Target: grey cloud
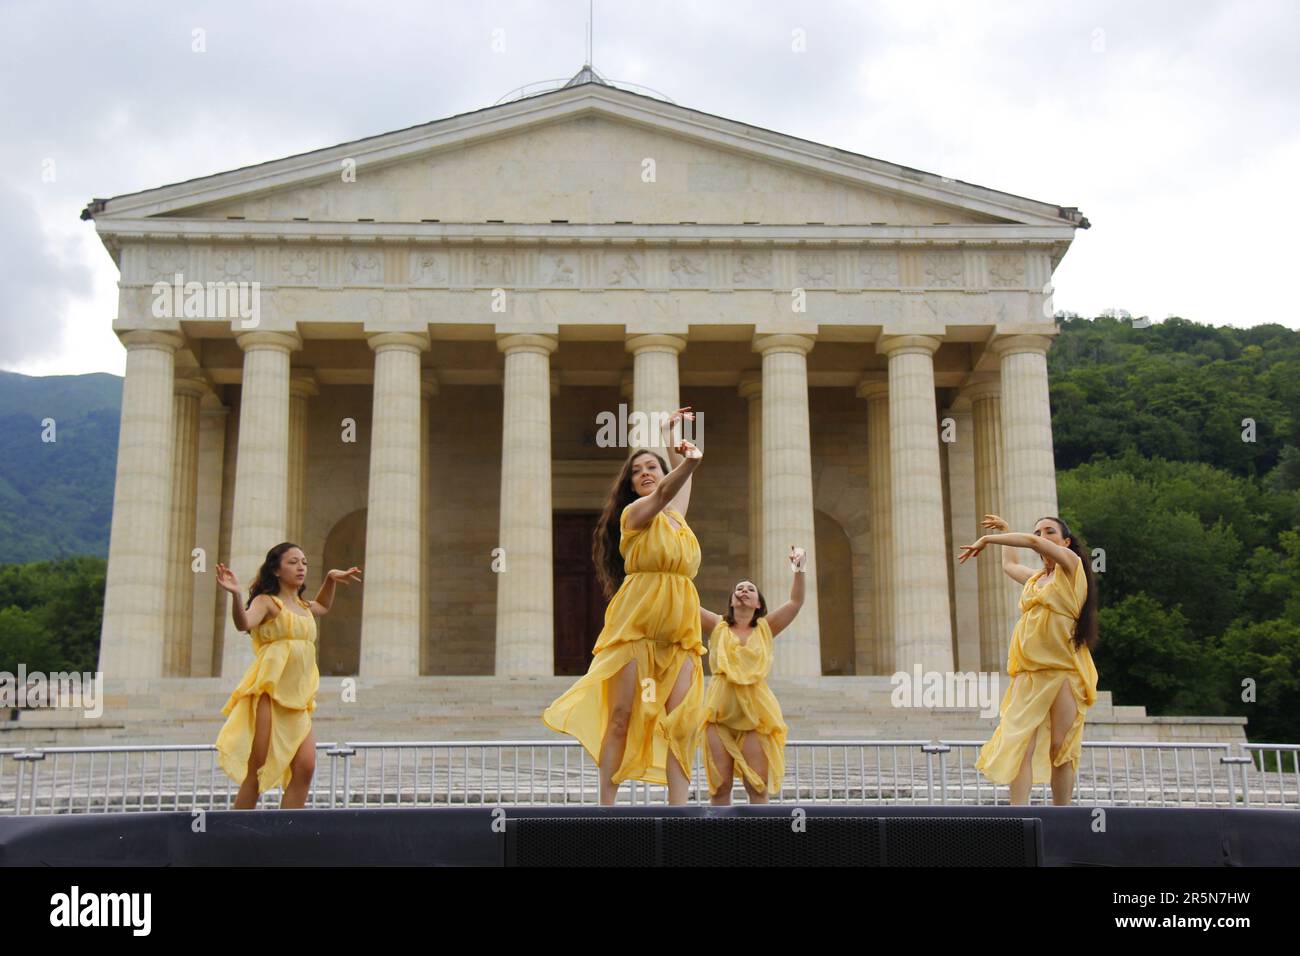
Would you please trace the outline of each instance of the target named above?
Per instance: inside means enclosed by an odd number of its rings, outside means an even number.
[[[58,357],[63,331],[63,308],[68,296],[87,296],[91,290],[91,270],[81,261],[78,250],[70,243],[65,247],[49,242],[43,232],[35,203],[12,186],[0,180],[0,222],[6,225],[0,233],[0,344],[0,368],[11,369],[25,362]]]

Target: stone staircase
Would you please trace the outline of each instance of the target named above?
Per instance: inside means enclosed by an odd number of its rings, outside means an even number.
[[[317,741],[425,741],[564,740],[539,720],[543,709],[573,683],[571,677],[428,676],[404,679],[322,678],[314,719]],[[224,720],[220,712],[235,681],[224,678],[177,678],[107,682],[102,717],[85,718],[81,711],[56,709],[20,711],[16,720],[0,719],[0,748],[17,747],[213,743]],[[776,678],[770,684],[781,702],[792,740],[985,740],[993,730],[998,718],[981,716],[978,708],[895,707],[891,699],[894,687],[889,676]],[[1088,718],[1087,740],[1244,743],[1246,719],[1235,717],[1149,717],[1142,706],[1114,706],[1109,692],[1102,691]]]

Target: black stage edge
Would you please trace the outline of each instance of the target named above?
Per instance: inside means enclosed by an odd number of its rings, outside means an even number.
[[[1300,811],[1238,809],[1045,807],[743,805],[731,807],[497,807],[265,811],[145,812],[0,818],[0,867],[323,866],[740,865],[1156,867],[1160,866],[1235,867],[1294,866],[1300,864]]]

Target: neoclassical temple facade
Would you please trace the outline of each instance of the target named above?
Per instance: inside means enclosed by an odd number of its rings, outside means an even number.
[[[695,407],[703,456],[688,514],[704,553],[697,585],[704,605],[721,610],[739,578],[755,579],[772,606],[789,592],[788,547],[810,552],[806,607],[778,647],[775,674],[801,676],[1002,668],[1018,589],[999,572],[997,548],[958,566],[957,549],[979,535],[978,516],[1000,512],[1019,531],[1057,510],[1046,357],[1056,330],[1050,307],[1050,277],[1084,220],[1077,210],[986,189],[681,107],[594,81],[330,148],[92,203],[85,211],[121,271],[117,333],[127,352],[100,664],[107,678],[237,675],[252,653],[214,579],[218,560],[231,565],[245,590],[268,548],[287,538],[308,555],[308,597],[328,567],[362,566],[365,583],[343,588],[321,626],[321,673],[389,677],[423,674],[546,675],[583,672],[604,613],[589,554],[595,518],[629,448],[600,441],[601,414]],[[257,310],[234,308],[244,290]]]

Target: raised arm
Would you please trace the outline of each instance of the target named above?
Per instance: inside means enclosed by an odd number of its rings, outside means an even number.
[[[274,606],[269,597],[263,594],[257,595],[246,610],[241,596],[239,583],[231,568],[219,562],[216,568],[216,574],[218,586],[233,596],[232,609],[232,619],[237,629],[242,632],[248,632],[266,619],[269,612]]]
[[[1001,550],[1001,565],[1004,572],[1020,585],[1024,585],[1036,571],[1032,568],[1020,563],[1016,547],[1004,545]],[[1006,533],[1010,531],[1010,526],[1005,520],[996,515],[985,515],[981,525],[996,532]]]
[[[682,460],[682,456],[677,452],[672,432],[676,423],[684,419],[694,421],[694,415],[689,405],[677,410],[661,422],[661,432],[668,462],[671,468],[676,468]],[[689,476],[668,506],[685,516],[689,506],[692,483]]]
[[[972,545],[964,546],[958,563],[963,563],[967,558],[977,555],[987,544],[997,544],[1006,547],[1027,547],[1044,556],[1048,556],[1072,575],[1078,567],[1080,559],[1076,554],[1063,546],[1037,535],[1019,532],[983,535]],[[1026,568],[1029,573],[1024,580],[1036,572]]]
[[[806,553],[804,549],[792,547],[789,555],[793,576],[789,600],[768,615],[769,626],[774,637],[790,625],[797,615],[805,600],[805,579]]]
[[[1042,556],[1050,556],[1052,560],[1063,568],[1072,576],[1080,565],[1081,561],[1078,555],[1063,545],[1058,544],[1045,536],[1033,534],[1027,534],[1023,536],[1028,539],[1028,546]]]
[[[322,616],[328,613],[335,595],[336,583],[360,582],[361,571],[360,567],[353,567],[347,570],[331,570],[326,575],[315,599],[309,603],[312,611],[318,616]]]
[[[711,634],[721,619],[721,616],[701,607],[700,611],[701,629],[703,635]]]
[[[683,460],[656,486],[653,492],[629,504],[625,509],[627,528],[638,530],[648,526],[657,514],[670,504],[702,460],[702,454],[691,442],[683,441],[676,447]]]

